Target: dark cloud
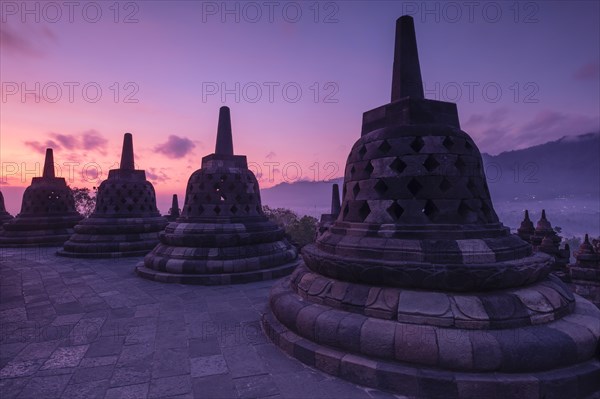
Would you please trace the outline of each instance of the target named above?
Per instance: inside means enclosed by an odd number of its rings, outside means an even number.
[[[106,149],[108,142],[108,140],[95,130],[92,129],[85,132],[74,135],[72,134],[49,133],[50,138],[43,141],[25,141],[24,144],[41,153],[45,152],[46,148],[52,148],[55,150],[59,150],[63,149],[71,151],[74,150],[80,150],[97,151],[103,155],[106,155]]]
[[[51,140],[46,140],[45,142],[33,141],[26,141],[25,144],[26,145],[32,148],[38,152],[44,154],[47,148],[51,148],[55,150],[60,148],[60,146],[55,142]]]
[[[155,168],[150,168],[145,170],[146,175],[148,179],[149,180],[153,183],[155,184],[165,182],[169,180],[168,176],[164,172],[163,170],[158,170]]]
[[[65,148],[70,150],[78,147],[78,142],[77,138],[73,135],[66,135],[62,134],[52,133],[52,136]]]
[[[581,66],[574,74],[573,77],[577,80],[582,80],[586,81],[591,80],[596,80],[600,79],[600,62],[596,61],[597,62],[591,62]]]
[[[174,159],[181,158],[188,154],[196,146],[190,139],[183,137],[179,137],[174,135],[170,135],[166,143],[161,144],[157,145],[154,149],[155,152],[160,153],[170,158]]]
[[[92,129],[82,133],[82,148],[86,150],[96,150],[103,154],[106,154],[106,148],[109,141],[100,134],[100,133]]]

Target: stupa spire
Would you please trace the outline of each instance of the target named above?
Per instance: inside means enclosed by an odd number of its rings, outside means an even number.
[[[219,117],[218,124],[216,145],[215,150],[215,154],[226,155],[233,155],[233,145],[231,124],[230,115],[230,109],[226,106],[222,106],[219,111]]]
[[[396,31],[392,83],[391,103],[405,97],[409,97],[419,99],[424,99],[424,94],[417,47],[413,17],[405,15],[397,19],[396,24]]]
[[[177,194],[173,194],[172,201],[171,210],[171,214],[169,215],[173,218],[179,217],[180,215],[179,209],[178,198]]]
[[[331,213],[331,214],[335,216],[339,215],[341,209],[339,192],[339,188],[338,184],[333,184],[332,191]]]
[[[134,158],[132,137],[132,133],[125,133],[124,136],[123,143],[121,160],[120,167],[121,170],[135,170],[134,163]]]
[[[54,162],[53,153],[53,149],[51,148],[47,148],[46,150],[44,166],[43,173],[43,177],[46,178],[55,178]]]

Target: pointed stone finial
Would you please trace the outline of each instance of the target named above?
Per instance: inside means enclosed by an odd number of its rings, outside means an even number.
[[[408,97],[420,99],[424,99],[424,94],[417,47],[413,17],[405,15],[397,19],[396,24],[395,49],[394,55],[391,102],[399,100],[404,97]]]
[[[216,145],[215,150],[215,154],[226,155],[233,155],[233,148],[232,133],[230,115],[230,109],[226,106],[222,106],[219,111],[219,119],[218,124]]]
[[[180,215],[178,202],[178,198],[177,194],[173,194],[172,201],[172,203],[170,215],[172,217],[179,217]]]
[[[541,219],[543,220],[547,220],[545,210],[544,208],[542,211]]]
[[[121,160],[120,167],[121,170],[135,170],[134,163],[134,157],[132,137],[132,133],[125,133],[123,143]]]
[[[589,241],[589,236],[587,233],[585,234],[584,243],[590,244],[588,245],[591,245]]]
[[[55,178],[54,162],[53,153],[53,149],[51,148],[47,148],[46,150],[44,166],[43,173],[43,177],[46,178]]]
[[[333,215],[337,217],[339,214],[341,210],[339,191],[339,187],[338,184],[333,184],[332,191],[331,213]]]
[[[530,221],[530,219],[529,215],[528,210],[525,210],[525,214],[524,221]]]

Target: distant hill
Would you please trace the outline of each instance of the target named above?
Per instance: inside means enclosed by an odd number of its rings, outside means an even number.
[[[589,133],[577,136],[567,137],[540,145],[524,149],[506,152],[494,156],[482,154],[485,169],[493,200],[549,199],[562,197],[581,198],[600,198],[600,133]],[[275,207],[285,207],[309,214],[318,215],[330,207],[331,184],[343,182],[343,177],[325,182],[302,181],[291,183],[282,183],[270,188],[261,190],[263,203]]]
[[[493,198],[498,199],[532,198],[545,199],[561,197],[592,198],[600,198],[600,133],[589,133],[583,135],[567,137],[540,145],[520,150],[504,152],[495,156],[483,154],[483,159],[490,190]]]

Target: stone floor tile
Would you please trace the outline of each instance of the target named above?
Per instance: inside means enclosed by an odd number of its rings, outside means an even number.
[[[19,398],[25,399],[40,398],[48,399],[59,398],[67,385],[72,375],[55,375],[57,376],[34,377],[30,379],[21,392]]]
[[[144,384],[140,384],[123,386],[111,388],[106,391],[105,399],[138,399],[147,397],[149,386],[149,382]]]
[[[149,394],[148,398],[161,398],[178,395],[186,394],[191,392],[191,379],[189,375],[184,375],[180,376],[177,376],[153,379],[150,384]]]
[[[202,377],[220,374],[228,373],[229,370],[226,362],[222,354],[212,355],[200,357],[197,357],[190,359],[191,367],[191,377]]]
[[[79,346],[60,347],[55,350],[50,357],[44,364],[41,369],[44,370],[49,369],[53,369],[69,367],[76,367],[81,361],[89,347],[88,345],[83,345]]]

